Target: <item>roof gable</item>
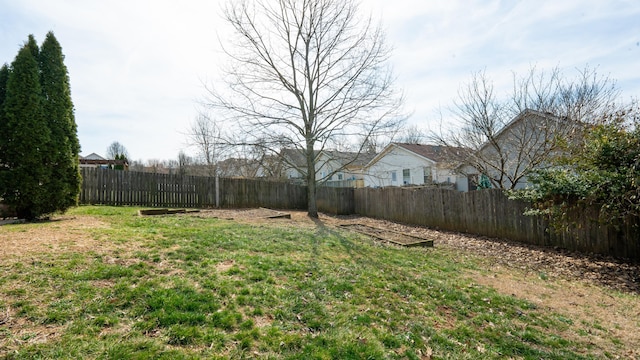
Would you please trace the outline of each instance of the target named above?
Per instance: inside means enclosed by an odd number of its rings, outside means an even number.
[[[451,161],[452,155],[457,155],[465,150],[461,148],[451,147],[436,145],[413,144],[405,143],[396,143],[397,146],[406,150],[414,153],[432,161],[438,163],[447,162]]]
[[[534,118],[551,120],[556,122],[567,121],[555,115],[547,112],[541,112],[536,110],[530,109],[526,109],[522,111],[504,126],[496,132],[493,138],[497,140],[505,136],[510,130],[523,125],[527,119]],[[490,145],[490,141],[486,141],[480,148],[479,151],[483,150]]]
[[[92,153],[84,157],[83,158],[83,159],[90,160],[106,160],[106,159],[95,153]]]
[[[401,143],[390,143],[386,147],[367,164],[366,167],[370,167],[381,159],[394,149],[400,149],[413,155],[419,158],[436,164],[441,163],[449,163],[454,159],[459,158],[461,153],[466,152],[466,150],[462,148],[451,147],[436,145]]]

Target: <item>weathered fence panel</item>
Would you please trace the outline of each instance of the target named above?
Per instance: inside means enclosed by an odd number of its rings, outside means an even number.
[[[319,211],[332,214],[341,215],[350,215],[355,213],[355,207],[354,188],[338,187],[319,187],[316,189],[317,201],[317,206]]]
[[[271,181],[252,179],[241,179],[219,178],[220,202],[219,207],[230,208],[265,207],[283,209],[304,209],[307,203],[306,194],[306,187],[288,182],[284,181]]]
[[[241,207],[266,207],[286,209],[304,209],[307,203],[305,187],[285,182],[245,179],[237,179],[219,178],[218,188],[216,185],[216,179],[211,177],[185,176],[173,174],[160,174],[106,169],[86,168],[82,170],[83,182],[80,195],[80,204],[126,205],[156,207],[207,208],[214,207],[234,208]],[[220,191],[216,197],[216,187]]]
[[[456,231],[492,237],[505,238],[524,243],[545,246],[553,246],[586,253],[597,253],[632,259],[640,261],[640,224],[638,219],[628,219],[626,226],[617,229],[598,221],[599,215],[598,209],[589,209],[573,215],[573,224],[557,231],[551,229],[548,221],[542,217],[522,215],[527,207],[526,203],[509,199],[499,190],[484,190],[465,193],[452,190],[427,188],[391,188],[362,188],[354,189],[354,204],[355,214],[450,231]]]

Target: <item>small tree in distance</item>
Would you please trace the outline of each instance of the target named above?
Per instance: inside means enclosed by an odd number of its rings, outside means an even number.
[[[404,120],[400,113],[402,98],[393,86],[393,76],[387,62],[391,54],[380,26],[375,26],[370,18],[360,18],[358,6],[353,0],[278,0],[228,1],[224,16],[235,32],[232,46],[224,49],[231,62],[224,70],[226,89],[208,88],[209,96],[208,104],[230,135],[224,142],[232,145],[259,148],[266,154],[279,154],[282,149],[296,149],[305,157],[306,165],[304,169],[308,195],[308,216],[317,218],[316,189],[316,164],[319,151],[331,147],[334,140],[347,138],[360,139],[360,144],[368,144],[364,140],[395,131]],[[354,150],[358,153],[362,151],[360,147]]]
[[[106,151],[106,155],[108,159],[113,160],[120,159],[124,156],[124,159],[129,159],[129,154],[127,150],[124,145],[123,145],[117,141],[113,141],[108,147]]]
[[[220,127],[216,123],[207,113],[201,112],[189,128],[187,135],[187,140],[190,145],[196,148],[197,154],[200,159],[206,165],[208,176],[212,177],[217,175],[217,164],[223,154],[223,146],[221,138],[222,134]]]

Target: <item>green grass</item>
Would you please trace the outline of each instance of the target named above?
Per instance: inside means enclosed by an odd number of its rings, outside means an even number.
[[[521,300],[475,284],[462,274],[480,264],[470,257],[463,261],[451,250],[389,247],[351,233],[320,225],[313,228],[239,224],[227,221],[181,216],[139,217],[133,208],[83,207],[72,210],[72,215],[92,215],[110,225],[86,231],[104,246],[92,251],[32,254],[27,261],[4,262],[0,268],[0,315],[8,310],[25,325],[19,330],[0,323],[0,338],[6,338],[0,354],[10,359],[56,358],[135,359],[250,358],[273,359],[423,359],[429,355],[434,359],[591,359],[587,338],[584,343],[562,337],[572,320]],[[30,226],[55,226],[51,224],[16,225],[0,231],[29,231]],[[56,332],[45,341],[33,341],[44,327]]]

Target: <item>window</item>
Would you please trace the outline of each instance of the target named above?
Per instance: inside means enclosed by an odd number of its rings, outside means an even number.
[[[391,174],[391,179],[392,183],[397,182],[397,175],[396,171],[392,171]]]
[[[411,183],[410,170],[411,169],[403,169],[403,184],[406,185],[407,185]]]
[[[339,174],[337,175],[338,179],[339,180],[343,180],[343,174]]]
[[[423,169],[424,173],[424,181],[423,179],[424,184],[431,184],[432,182],[432,176],[431,167],[426,167]]]

